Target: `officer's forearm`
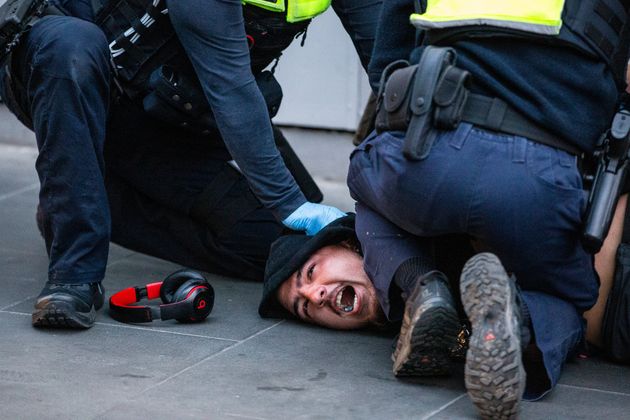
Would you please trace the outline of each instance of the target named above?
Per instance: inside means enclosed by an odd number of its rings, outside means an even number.
[[[275,146],[270,121],[264,100],[254,80],[250,67],[249,53],[243,23],[241,2],[237,0],[178,0],[168,2],[170,17],[176,32],[193,65],[207,99],[213,109],[218,127],[229,151],[248,180],[254,192],[264,205],[273,211],[279,220],[283,220],[306,200],[282,160]]]

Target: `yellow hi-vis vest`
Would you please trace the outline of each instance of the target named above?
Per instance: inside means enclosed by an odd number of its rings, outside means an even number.
[[[425,32],[423,39],[424,45],[450,45],[458,40],[493,36],[524,37],[550,44],[572,47],[606,63],[611,67],[619,84],[623,83],[630,44],[630,31],[629,18],[630,0],[426,0],[426,8],[423,13],[411,14],[410,21],[415,27]]]
[[[287,12],[287,22],[297,22],[310,19],[326,11],[330,5],[332,0],[241,0],[246,4],[250,4],[269,10],[279,12]]]
[[[432,0],[428,0],[425,13],[411,15],[411,23],[419,29],[443,29],[457,27],[486,25],[499,28],[509,29],[543,35],[558,35],[562,26],[562,14],[566,0]]]

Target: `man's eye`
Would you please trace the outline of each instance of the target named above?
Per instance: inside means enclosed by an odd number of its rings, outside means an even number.
[[[307,275],[307,276],[310,280],[312,278],[313,270],[314,272],[314,267],[315,265],[314,264],[312,265],[308,268]]]

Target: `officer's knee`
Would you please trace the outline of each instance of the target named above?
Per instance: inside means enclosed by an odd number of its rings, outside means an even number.
[[[91,81],[95,74],[104,77],[109,77],[109,47],[105,36],[101,29],[93,23],[78,19],[65,17],[65,19],[56,25],[51,25],[40,34],[34,33],[41,37],[38,50],[33,58],[33,67],[40,67],[40,70],[53,77],[71,79],[79,84]]]

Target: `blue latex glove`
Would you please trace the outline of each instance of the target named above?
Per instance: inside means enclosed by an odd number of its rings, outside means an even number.
[[[305,230],[308,236],[314,235],[321,229],[333,221],[347,214],[334,207],[314,203],[310,202],[306,202],[298,208],[282,222],[287,227],[291,229],[301,231]]]

